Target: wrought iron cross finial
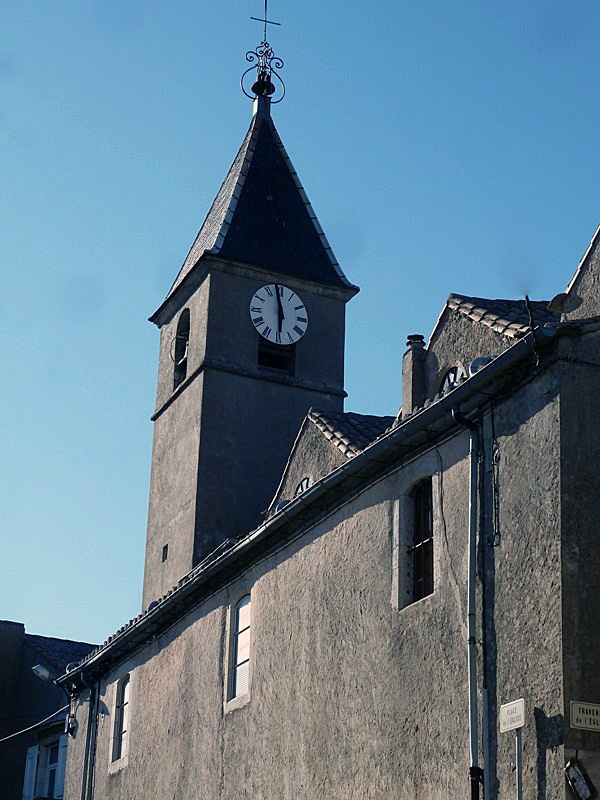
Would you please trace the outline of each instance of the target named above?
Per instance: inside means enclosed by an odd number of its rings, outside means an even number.
[[[262,19],[255,17],[251,17],[252,20],[258,21],[264,23],[264,32],[263,41],[266,42],[267,38],[267,24],[270,24],[280,26],[280,23],[272,21],[268,19],[268,0],[265,0],[264,5],[264,18]]]
[[[263,40],[255,50],[246,52],[246,60],[254,64],[243,73],[241,80],[241,88],[245,95],[251,99],[260,96],[269,98],[275,93],[276,88],[272,80],[274,75],[281,85],[281,97],[271,102],[275,103],[280,102],[285,95],[285,84],[277,71],[284,66],[283,60],[276,56],[267,39],[267,24],[280,26],[280,23],[268,19],[268,0],[264,0],[264,18],[251,17],[252,20],[262,22],[264,27]],[[244,78],[255,67],[257,71],[257,79],[251,87],[251,95],[244,87]]]

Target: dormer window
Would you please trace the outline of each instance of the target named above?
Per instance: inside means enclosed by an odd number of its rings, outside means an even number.
[[[460,363],[449,368],[444,375],[440,384],[440,393],[443,394],[450,391],[466,379],[466,374]]]
[[[309,476],[305,476],[300,482],[297,486],[295,490],[295,496],[298,496],[307,490],[313,483],[313,479]]]
[[[178,321],[176,335],[171,345],[171,356],[174,362],[174,368],[173,389],[176,389],[185,379],[187,375],[187,367],[190,327],[190,314],[189,309],[184,309],[180,316]]]

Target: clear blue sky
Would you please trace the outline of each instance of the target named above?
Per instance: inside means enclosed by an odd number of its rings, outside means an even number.
[[[3,275],[1,314],[3,397],[0,617],[24,622],[30,632],[100,642],[140,610],[158,333],[145,319],[161,303],[247,130],[252,106],[238,89],[246,51],[260,42],[262,27],[248,18],[262,15],[261,0],[220,3],[144,0],[4,0],[0,9],[0,228]],[[284,59],[288,96],[273,112],[278,129],[337,256],[349,278],[363,289],[349,307],[347,346],[347,410],[394,414],[400,403],[401,358],[407,333],[430,332],[450,291],[483,296],[549,298],[564,289],[599,222],[600,105],[598,101],[600,5],[596,0],[468,0],[416,2],[380,0],[367,4],[271,0],[270,16],[283,24],[269,32],[272,46]]]

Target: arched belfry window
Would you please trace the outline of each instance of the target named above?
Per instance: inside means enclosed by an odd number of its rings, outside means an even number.
[[[189,345],[190,325],[190,311],[186,308],[182,312],[179,318],[175,337],[171,344],[171,356],[174,362],[174,368],[173,389],[176,389],[185,379],[187,375],[188,349]]]

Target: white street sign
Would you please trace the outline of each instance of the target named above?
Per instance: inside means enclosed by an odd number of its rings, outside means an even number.
[[[515,701],[500,706],[499,718],[500,732],[505,732],[522,727],[525,725],[525,714],[524,699],[521,698]]]
[[[589,730],[600,731],[600,705],[596,704],[579,701],[570,701],[570,727],[575,728]]]

